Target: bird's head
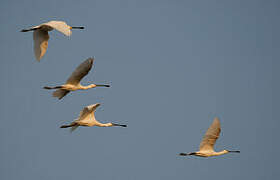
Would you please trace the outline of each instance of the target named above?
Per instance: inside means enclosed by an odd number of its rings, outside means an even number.
[[[91,84],[87,86],[86,85],[86,89],[98,87],[110,87],[110,85],[102,84]]]
[[[100,106],[102,104],[98,103],[97,103],[93,106],[96,108]]]
[[[91,84],[90,83],[89,88],[95,88],[96,86],[96,84]]]

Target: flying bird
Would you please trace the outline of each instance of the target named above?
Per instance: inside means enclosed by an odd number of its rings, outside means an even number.
[[[110,85],[106,85],[90,84],[86,86],[81,85],[80,82],[83,77],[86,76],[91,69],[93,65],[94,58],[89,58],[86,60],[78,66],[68,79],[64,85],[52,87],[46,86],[45,85],[44,89],[52,90],[50,89],[57,89],[57,90],[53,92],[53,97],[58,97],[56,98],[61,99],[71,91],[82,90],[84,90],[97,87],[110,87]]]
[[[84,107],[82,111],[81,111],[79,116],[75,121],[68,125],[63,125],[59,128],[67,128],[71,127],[71,132],[73,131],[80,126],[85,126],[89,127],[93,126],[106,127],[116,126],[127,127],[127,125],[118,124],[114,123],[101,123],[95,119],[95,115],[94,115],[96,108],[100,106],[100,104],[98,103],[96,104],[94,104]]]
[[[221,130],[220,126],[220,122],[218,118],[216,117],[213,122],[208,129],[203,138],[200,144],[199,151],[195,152],[187,153],[181,153],[178,155],[183,156],[189,156],[191,155],[203,157],[217,156],[229,153],[240,153],[240,151],[235,151],[223,150],[219,152],[215,152],[214,150],[214,146],[216,142],[216,141],[219,137],[220,132]]]
[[[71,29],[84,29],[84,27],[72,27],[66,24],[65,22],[61,21],[49,21],[49,22],[41,24],[42,25],[35,26],[28,29],[24,29],[20,31],[23,32],[33,31],[34,49],[35,56],[38,62],[43,57],[46,52],[48,45],[49,36],[48,31],[52,31],[54,29],[66,35],[66,36],[70,36],[72,34]]]

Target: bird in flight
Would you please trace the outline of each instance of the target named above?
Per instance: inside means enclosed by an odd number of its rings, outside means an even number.
[[[49,36],[48,31],[52,31],[54,29],[66,35],[66,36],[70,36],[72,34],[71,29],[84,29],[84,27],[72,27],[66,24],[65,22],[61,21],[49,21],[49,22],[41,24],[42,25],[35,26],[28,29],[24,29],[20,31],[23,32],[33,31],[34,49],[35,56],[38,62],[43,57],[46,52],[48,45]]]
[[[85,126],[89,127],[94,126],[105,127],[118,126],[123,127],[127,127],[127,125],[118,124],[114,123],[101,123],[95,119],[95,115],[94,115],[96,108],[100,106],[100,105],[98,102],[97,104],[93,104],[85,107],[83,109],[80,113],[79,117],[75,121],[68,125],[63,125],[59,128],[67,128],[71,127],[71,132],[73,131],[80,126]]]
[[[61,99],[71,91],[82,90],[84,90],[97,87],[110,87],[110,85],[106,85],[90,84],[86,86],[81,85],[80,82],[83,77],[86,76],[93,66],[94,58],[89,58],[86,60],[78,66],[68,79],[64,85],[52,87],[46,86],[43,88],[49,90],[53,89],[57,89],[57,90],[53,92],[53,97],[58,97],[56,98]]]
[[[217,156],[229,153],[240,153],[240,151],[235,151],[223,150],[219,152],[215,152],[214,150],[214,146],[216,142],[216,141],[219,137],[220,132],[221,130],[220,126],[220,122],[218,118],[216,117],[213,122],[208,129],[203,138],[200,144],[199,151],[195,152],[187,153],[181,153],[178,155],[183,156],[189,156],[191,155],[203,157]]]

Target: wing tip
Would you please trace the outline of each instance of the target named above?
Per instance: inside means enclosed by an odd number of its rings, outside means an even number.
[[[219,117],[215,117],[214,120],[215,121],[220,122],[220,118]]]
[[[90,57],[89,59],[88,57],[88,61],[91,63],[93,63],[94,59],[94,57]]]
[[[92,67],[94,61],[94,57],[91,57],[86,60]]]
[[[37,54],[35,54],[35,58],[37,62],[41,62],[40,61],[42,58],[42,56]]]

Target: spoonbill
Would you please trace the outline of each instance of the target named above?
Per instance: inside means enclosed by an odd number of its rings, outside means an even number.
[[[46,86],[45,85],[44,89],[52,90],[50,89],[59,89],[53,92],[53,97],[58,97],[56,98],[61,99],[71,91],[82,90],[84,90],[97,87],[110,87],[110,85],[104,85],[90,84],[86,86],[81,85],[80,82],[83,77],[86,76],[91,69],[93,64],[94,58],[89,58],[86,60],[78,66],[68,79],[64,85],[52,87]]]
[[[38,62],[43,57],[46,52],[48,45],[49,36],[48,31],[52,31],[54,29],[66,35],[66,36],[70,36],[72,34],[71,29],[84,29],[84,27],[72,27],[66,24],[65,22],[61,21],[49,21],[49,22],[41,24],[42,25],[35,26],[28,29],[24,29],[20,31],[23,32],[33,31],[34,49],[35,56]]]
[[[195,152],[187,153],[181,153],[178,155],[183,156],[189,156],[191,155],[203,157],[217,156],[229,153],[240,153],[240,151],[235,151],[223,150],[219,152],[215,152],[214,150],[214,146],[216,142],[216,141],[219,137],[220,132],[221,130],[220,126],[220,122],[218,118],[216,117],[213,122],[208,129],[203,138],[200,144],[199,151]]]
[[[59,128],[66,128],[71,127],[71,132],[75,130],[77,127],[82,126],[87,126],[89,127],[94,126],[105,127],[118,126],[123,127],[127,127],[127,125],[118,124],[114,123],[101,123],[96,120],[94,115],[96,108],[100,106],[100,103],[96,103],[98,104],[94,104],[84,107],[83,109],[80,113],[79,117],[75,121],[68,125],[63,125]]]

